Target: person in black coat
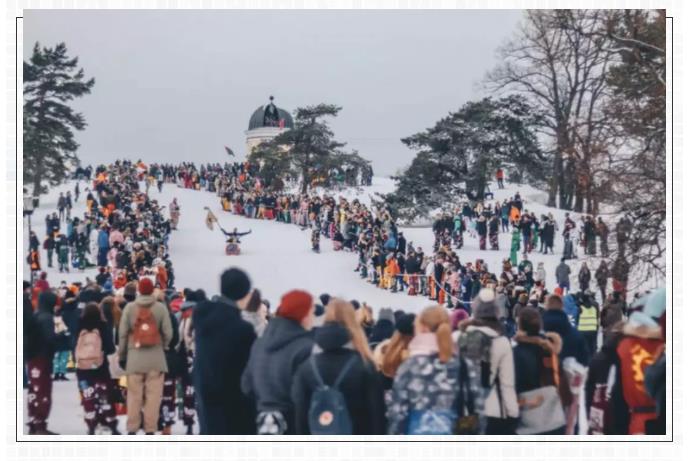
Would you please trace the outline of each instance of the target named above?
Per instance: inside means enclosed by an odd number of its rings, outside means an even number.
[[[387,307],[380,310],[378,320],[373,326],[368,336],[368,341],[371,349],[373,349],[381,342],[392,337],[395,331],[395,319],[393,311]]]
[[[54,310],[57,303],[57,295],[52,291],[45,291],[39,294],[37,311],[33,316],[33,321],[31,325],[27,342],[30,355],[27,361],[29,380],[28,405],[28,425],[30,434],[45,435],[53,434],[47,428],[47,421],[50,413],[52,392],[52,361],[55,350],[56,342],[54,319]]]
[[[267,325],[262,336],[253,345],[249,362],[242,377],[242,389],[249,396],[253,397],[257,406],[257,433],[261,435],[295,434],[295,416],[290,390],[294,375],[300,365],[310,356],[313,346],[313,335],[311,330],[314,314],[314,304],[310,294],[304,291],[294,290],[283,295],[276,315]]]
[[[542,314],[542,319],[545,331],[554,332],[561,336],[563,343],[560,358],[561,361],[568,357],[573,357],[582,365],[587,367],[589,360],[587,346],[585,341],[581,334],[573,327],[563,309],[563,300],[557,295],[550,295],[547,300],[546,305],[546,311]]]
[[[239,269],[232,268],[224,272],[221,277],[221,295],[212,300],[199,303],[192,313],[192,320],[195,331],[195,355],[193,365],[193,378],[201,435],[208,435],[254,434],[254,413],[252,402],[241,391],[240,384],[242,373],[246,366],[252,345],[257,337],[252,325],[242,319],[236,303],[250,292],[251,285],[247,275]]]
[[[542,324],[539,310],[532,307],[524,307],[518,316],[518,324],[519,330],[514,339],[515,345],[513,349],[514,366],[516,382],[515,387],[518,394],[530,391],[546,386],[559,386],[554,377],[554,369],[545,366],[545,363],[550,363],[550,358],[561,351],[562,343],[560,336],[552,332],[541,334]],[[541,435],[564,435],[566,426],[562,426],[549,432],[538,434]],[[559,367],[559,363],[555,363],[555,367]]]
[[[99,306],[95,303],[88,303],[83,310],[81,317],[78,322],[76,357],[79,358],[79,337],[96,330],[101,340],[103,359],[100,367],[91,369],[84,367],[77,359],[76,372],[84,414],[84,419],[87,425],[89,435],[95,434],[96,428],[99,424],[110,429],[112,434],[119,434],[113,399],[112,384],[107,357],[115,352],[115,348],[112,329],[108,325],[104,318]]]
[[[320,385],[309,360],[314,360],[319,374],[325,384],[333,385],[345,366],[350,362],[349,368],[337,388],[343,394],[352,426],[352,435],[384,434],[386,429],[384,395],[382,384],[373,362],[371,353],[365,342],[362,332],[351,334],[351,330],[358,331],[354,311],[348,303],[336,299],[327,308],[325,324],[315,332],[315,342],[322,352],[313,356],[298,368],[293,381],[291,394],[295,410],[295,425],[297,434],[310,434],[309,421],[309,412],[312,394]],[[348,318],[344,323],[344,310],[350,311],[345,314]]]
[[[163,299],[158,299],[167,307],[173,333],[172,338],[165,352],[166,363],[168,370],[165,374],[161,404],[159,408],[159,419],[158,426],[163,435],[170,435],[175,419],[176,410],[175,405],[176,380],[180,375],[185,362],[178,351],[178,345],[180,341],[179,327],[179,323],[176,317],[171,310],[170,303]],[[193,435],[189,431],[187,435]],[[190,426],[187,431],[191,430]]]

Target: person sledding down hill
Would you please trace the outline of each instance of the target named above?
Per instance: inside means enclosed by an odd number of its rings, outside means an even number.
[[[216,216],[211,211],[208,207],[203,208],[208,211],[206,219],[206,223],[211,231],[213,228],[213,223],[217,223],[218,227],[226,237],[226,255],[240,255],[240,243],[239,237],[247,235],[251,233],[251,229],[246,232],[238,232],[236,227],[231,233],[221,227]]]

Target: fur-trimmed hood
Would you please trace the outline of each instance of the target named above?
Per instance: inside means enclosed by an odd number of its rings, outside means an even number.
[[[553,353],[558,355],[561,351],[563,342],[559,334],[552,332],[547,332],[542,336],[529,336],[524,332],[519,330],[514,337],[514,341],[520,344],[533,344],[539,346],[549,353]]]
[[[630,322],[626,322],[622,328],[622,333],[627,336],[632,336],[640,338],[651,339],[662,339],[662,331],[660,325],[653,326],[638,324]]]

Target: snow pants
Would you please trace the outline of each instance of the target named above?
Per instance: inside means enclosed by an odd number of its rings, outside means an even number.
[[[52,392],[51,363],[50,358],[39,356],[28,361],[29,388],[28,393],[28,424],[31,432],[47,430],[47,420],[50,413]]]
[[[114,404],[112,400],[112,380],[108,376],[98,377],[94,377],[77,369],[78,385],[82,400],[81,402],[84,410],[84,420],[90,432],[93,432],[99,424],[115,430],[117,423]]]

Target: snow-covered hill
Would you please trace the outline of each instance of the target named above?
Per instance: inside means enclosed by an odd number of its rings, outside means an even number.
[[[178,230],[173,232],[170,242],[170,252],[176,274],[177,288],[203,288],[209,295],[217,293],[220,273],[227,267],[238,266],[247,271],[255,284],[274,307],[283,293],[294,288],[304,288],[316,296],[325,293],[366,302],[375,308],[392,307],[415,312],[430,303],[423,297],[412,297],[402,293],[391,293],[377,288],[363,281],[355,271],[357,257],[351,253],[333,251],[329,240],[322,240],[322,254],[315,254],[310,249],[310,235],[296,226],[272,221],[252,220],[224,212],[217,197],[210,193],[181,188],[166,183],[161,194],[153,188],[150,195],[166,206],[176,196],[181,207],[181,217]],[[502,200],[519,192],[523,198],[526,209],[538,215],[552,212],[560,227],[563,223],[565,212],[545,206],[547,195],[529,186],[508,184],[505,189],[494,190],[496,200]],[[464,262],[483,258],[488,264],[491,271],[499,271],[502,260],[509,256],[510,235],[504,232],[500,237],[500,251],[480,251],[477,240],[466,236],[464,248],[458,252]],[[252,234],[242,239],[242,254],[238,256],[226,256],[224,252],[224,236],[217,230],[211,231],[204,225],[206,205],[212,209],[225,229],[252,230]],[[75,189],[71,181],[53,189],[41,199],[41,204],[32,217],[33,228],[41,241],[45,233],[45,216],[55,210],[59,193]],[[375,178],[372,186],[346,189],[336,194],[352,200],[356,197],[367,204],[376,193],[386,193],[394,189],[393,181],[386,178]],[[554,271],[562,253],[563,241],[558,235],[555,240],[555,255],[530,254],[532,263],[544,262],[549,284],[553,284]],[[432,249],[433,235],[429,227],[403,228],[406,238],[429,253]],[[55,268],[48,270],[49,282],[55,286],[62,280],[69,282],[95,276],[95,269],[61,274]],[[84,213],[85,205],[83,195],[72,212],[77,215]],[[575,277],[582,260],[570,262]],[[593,271],[600,258],[588,258],[589,265]],[[42,251],[42,263],[45,269],[45,255]]]

